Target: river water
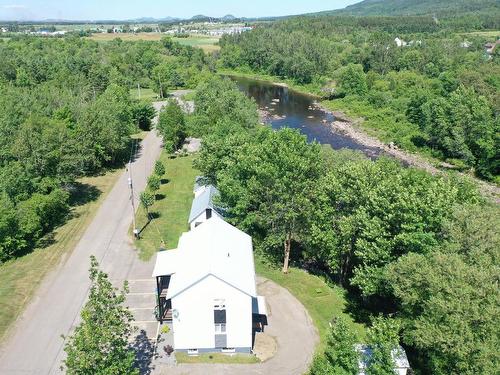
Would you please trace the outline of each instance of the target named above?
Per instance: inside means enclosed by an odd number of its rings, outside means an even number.
[[[337,132],[333,131],[330,125],[335,119],[333,115],[323,110],[317,106],[314,98],[294,91],[287,88],[270,83],[246,78],[236,77],[230,77],[237,85],[240,90],[255,100],[261,112],[266,113],[266,123],[268,123],[275,129],[280,129],[285,127],[298,129],[307,137],[310,142],[316,141],[322,144],[328,144],[334,149],[342,149],[344,148],[361,151],[370,157],[375,157],[380,153],[379,150],[370,148],[358,143],[353,139]]]

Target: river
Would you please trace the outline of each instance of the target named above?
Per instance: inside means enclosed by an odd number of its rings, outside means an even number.
[[[263,81],[239,77],[231,76],[230,78],[235,82],[240,90],[255,100],[261,113],[265,115],[265,122],[270,124],[274,129],[289,128],[299,129],[305,135],[310,142],[316,141],[322,144],[328,144],[334,149],[348,149],[361,151],[370,157],[375,157],[380,154],[380,150],[374,148],[370,148],[358,143],[354,139],[334,131],[330,125],[335,119],[333,115],[319,108],[314,98],[289,89],[288,88]]]

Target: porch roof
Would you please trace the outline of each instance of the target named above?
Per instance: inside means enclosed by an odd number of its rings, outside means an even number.
[[[174,274],[179,268],[180,259],[179,254],[179,249],[174,249],[172,250],[168,250],[157,253],[157,258],[153,272],[153,277],[161,276],[165,276]]]

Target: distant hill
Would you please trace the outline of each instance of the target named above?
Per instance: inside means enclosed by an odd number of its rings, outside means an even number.
[[[372,16],[376,15],[383,16],[414,15],[429,15],[429,14],[441,16],[464,14],[472,12],[485,12],[489,10],[500,10],[500,0],[365,0],[340,10],[325,12],[321,14],[346,14],[360,16]]]

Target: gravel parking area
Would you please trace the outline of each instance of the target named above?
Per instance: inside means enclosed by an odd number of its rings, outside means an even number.
[[[259,294],[266,297],[268,313],[268,324],[264,331],[265,335],[273,338],[277,345],[277,352],[273,357],[261,363],[248,365],[244,364],[237,365],[215,364],[181,364],[174,366],[167,366],[156,363],[155,374],[182,375],[230,374],[235,375],[265,375],[269,374],[278,375],[298,375],[303,374],[307,371],[312,360],[315,348],[319,341],[319,336],[307,311],[301,303],[284,288],[267,279],[258,277],[257,286]]]

